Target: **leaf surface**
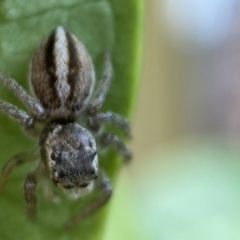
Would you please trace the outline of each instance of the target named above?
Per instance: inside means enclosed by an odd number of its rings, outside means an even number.
[[[24,88],[28,89],[27,76],[29,62],[34,51],[44,37],[56,26],[61,25],[76,35],[86,46],[93,60],[98,80],[100,78],[103,66],[103,53],[106,48],[112,49],[112,58],[114,69],[114,78],[103,109],[110,110],[131,118],[134,108],[139,77],[141,49],[142,1],[136,0],[56,0],[41,1],[35,0],[29,1],[3,0],[0,4],[0,71],[16,79]],[[24,164],[14,169],[4,190],[0,195],[0,239],[7,239],[12,240],[23,239],[27,240],[50,239],[66,240],[71,239],[97,240],[102,238],[107,206],[78,226],[66,231],[61,228],[62,224],[81,208],[91,196],[79,201],[70,201],[57,189],[53,189],[62,197],[59,205],[46,200],[40,183],[37,190],[38,202],[38,216],[36,222],[32,223],[26,218],[22,187],[24,178],[28,172],[36,166],[36,162]],[[12,156],[20,152],[29,151],[37,147],[38,142],[22,131],[17,122],[10,119],[5,115],[0,113],[0,161],[1,167]],[[107,153],[100,155],[100,163],[114,182],[120,161],[113,151],[108,151]],[[9,91],[0,85],[0,94],[1,98],[20,107],[25,109]]]

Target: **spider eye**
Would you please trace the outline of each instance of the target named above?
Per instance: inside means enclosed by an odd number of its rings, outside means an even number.
[[[55,154],[53,152],[50,156],[52,160],[55,160],[56,158]]]
[[[71,189],[75,186],[71,185],[67,185],[63,186],[65,189]]]

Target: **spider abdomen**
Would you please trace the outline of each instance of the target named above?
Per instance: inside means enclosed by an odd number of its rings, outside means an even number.
[[[77,38],[62,27],[56,27],[41,44],[36,51],[32,59],[30,67],[29,79],[32,90],[46,111],[47,116],[50,118],[68,118],[77,116],[84,107],[91,93],[94,82],[94,71],[91,59],[83,44],[79,42]]]

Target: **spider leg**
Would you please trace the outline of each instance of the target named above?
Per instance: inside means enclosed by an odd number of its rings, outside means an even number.
[[[25,104],[26,107],[33,112],[34,116],[39,120],[44,119],[45,115],[45,112],[41,104],[23,89],[15,80],[0,73],[0,81],[24,104]]]
[[[26,112],[11,104],[0,99],[0,111],[4,112],[5,113],[9,116],[20,122],[20,123],[24,128],[29,129],[34,127],[34,118],[26,113]]]
[[[101,170],[100,169],[98,179],[96,180],[96,184],[99,189],[101,192],[99,196],[87,205],[82,208],[77,214],[64,224],[64,228],[68,229],[80,223],[87,217],[96,211],[100,208],[107,203],[111,196],[112,192],[112,186],[110,180],[105,173]]]
[[[99,143],[104,146],[107,146],[112,145],[119,154],[124,158],[124,162],[129,162],[132,158],[132,154],[131,152],[125,145],[118,136],[112,133],[102,133],[102,134],[98,136]]]
[[[43,187],[44,193],[47,199],[50,201],[55,203],[59,203],[61,201],[59,197],[52,189],[50,184],[50,180],[45,176],[45,178],[43,180]]]
[[[31,161],[37,158],[38,157],[38,153],[37,151],[34,151],[30,152],[26,152],[20,153],[11,158],[4,166],[2,170],[2,172],[0,176],[0,192],[2,191],[5,186],[9,176],[12,170],[17,166],[26,162]]]
[[[24,190],[24,194],[26,205],[27,217],[28,215],[29,219],[34,220],[37,210],[37,199],[36,192],[37,180],[36,171],[33,171],[29,173],[25,179],[23,188]]]
[[[98,88],[95,93],[93,99],[88,108],[89,113],[92,115],[96,114],[101,107],[105,99],[106,94],[110,85],[113,73],[112,64],[111,65],[110,55],[110,51],[106,51],[105,56],[104,70],[103,73],[102,77],[99,83]]]
[[[98,113],[88,118],[88,125],[91,129],[95,130],[95,129],[97,130],[101,124],[106,123],[110,123],[114,125],[115,125],[123,130],[127,137],[130,137],[131,135],[130,130],[130,126],[128,120],[122,116],[118,114],[108,111],[109,112],[102,113]]]

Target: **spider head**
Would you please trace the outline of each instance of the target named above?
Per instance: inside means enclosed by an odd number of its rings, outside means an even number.
[[[44,129],[40,139],[41,155],[42,159],[49,174],[54,183],[63,188],[70,197],[75,198],[90,191],[93,186],[93,181],[98,177],[98,159],[95,139],[91,133],[85,128],[76,123],[70,123],[64,124],[52,123]]]

